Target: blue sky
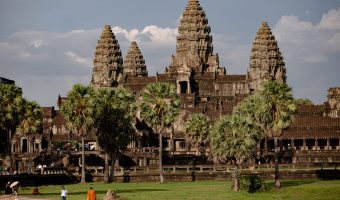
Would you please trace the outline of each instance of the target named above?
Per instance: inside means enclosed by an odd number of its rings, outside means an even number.
[[[37,102],[43,106],[55,106],[58,95],[65,96],[74,83],[88,84],[91,78],[93,57],[96,43],[105,24],[110,24],[118,39],[124,58],[131,40],[136,40],[144,56],[150,75],[154,75],[156,71],[163,73],[166,66],[170,64],[171,56],[175,51],[177,27],[188,0],[99,0],[57,0],[0,0],[0,76],[15,80],[22,88],[26,97]],[[326,99],[328,87],[340,87],[340,1],[336,0],[255,0],[199,0],[206,14],[212,29],[214,52],[219,54],[220,60],[220,65],[226,67],[228,74],[245,74],[248,68],[251,45],[257,31],[263,20],[268,22],[277,40],[286,63],[288,83],[293,89],[296,98],[308,98],[318,104],[323,103]]]

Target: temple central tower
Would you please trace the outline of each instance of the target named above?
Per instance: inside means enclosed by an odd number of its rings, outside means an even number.
[[[180,68],[189,68],[196,74],[207,72],[216,72],[219,66],[218,57],[213,54],[212,36],[210,34],[211,29],[208,24],[208,20],[205,13],[200,5],[198,0],[188,0],[188,2],[182,17],[180,24],[178,28],[178,32],[176,48],[176,55],[172,57],[172,62],[170,66],[170,73],[176,73],[182,69]],[[183,71],[187,71],[186,69]]]

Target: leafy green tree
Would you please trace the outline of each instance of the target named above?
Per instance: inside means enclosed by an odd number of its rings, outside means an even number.
[[[293,121],[296,108],[293,97],[291,88],[286,84],[281,82],[273,81],[269,81],[263,83],[263,89],[258,91],[261,99],[261,103],[257,111],[256,115],[260,122],[265,134],[269,137],[274,138],[274,142],[275,172],[275,187],[280,188],[281,186],[279,178],[279,165],[278,161],[279,157],[278,138],[283,134],[285,129],[289,127],[289,126]]]
[[[42,128],[43,116],[43,112],[41,107],[40,107],[36,101],[31,102],[25,99],[23,99],[22,114],[22,118],[19,125],[17,129],[19,133],[24,134],[22,135],[28,136],[32,134],[38,133]]]
[[[171,126],[175,121],[180,112],[179,108],[180,104],[180,100],[177,95],[175,86],[173,84],[161,82],[156,82],[158,83],[153,83],[146,86],[142,93],[142,97],[140,105],[140,113],[141,119],[145,121],[148,125],[152,127],[154,131],[159,134],[159,156],[160,178],[160,182],[163,183],[164,181],[162,162],[162,137],[163,133],[167,127]]]
[[[117,159],[121,154],[121,153],[127,146],[131,142],[134,131],[132,124],[135,114],[136,106],[134,97],[130,91],[126,89],[122,88],[104,88],[97,90],[94,97],[95,111],[96,115],[95,116],[95,126],[99,145],[105,153],[105,166],[104,181],[108,183],[112,182],[113,178],[114,166]],[[109,158],[112,162],[111,166],[111,171],[109,171]]]
[[[12,133],[16,128],[18,125],[20,121],[21,112],[22,108],[22,92],[21,88],[18,87],[13,84],[0,84],[0,129],[3,129],[7,134],[7,138],[8,138],[6,150],[9,156],[11,152],[10,148]]]
[[[201,113],[197,113],[199,114],[191,114],[189,118],[186,125],[186,132],[188,139],[188,141],[192,144],[196,144],[199,151],[201,148],[205,148],[208,146],[209,142],[209,133],[211,129],[211,127],[207,117],[203,114]]]
[[[299,99],[294,99],[294,103],[297,105],[313,105],[313,102],[309,99],[297,98]]]
[[[78,134],[80,134],[82,142],[82,167],[81,182],[84,183],[85,181],[85,158],[84,141],[84,137],[88,134],[94,123],[93,106],[92,99],[90,98],[93,93],[92,88],[88,86],[84,86],[80,84],[75,84],[72,88],[68,93],[67,98],[61,106],[61,112],[67,121],[70,128],[76,130]]]
[[[218,160],[225,161],[231,161],[235,167],[232,172],[233,186],[233,191],[239,191],[239,175],[243,164],[254,157],[256,150],[256,145],[259,141],[262,135],[261,127],[256,120],[255,115],[256,108],[259,100],[257,95],[253,95],[246,98],[242,103],[235,107],[232,114],[223,117],[215,123],[214,127],[210,134],[211,140],[212,151],[214,155]]]

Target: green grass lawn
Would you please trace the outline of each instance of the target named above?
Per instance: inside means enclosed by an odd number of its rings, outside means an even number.
[[[161,184],[157,183],[116,183],[110,184],[94,183],[66,185],[68,192],[67,200],[82,200],[86,199],[86,192],[88,188],[92,186],[97,192],[97,199],[102,200],[108,188],[116,191],[119,196],[129,200],[179,200],[183,199],[190,200],[204,200],[209,199],[214,200],[255,199],[263,200],[268,199],[274,199],[315,200],[340,199],[340,180],[334,181],[308,180],[286,180],[282,182],[282,189],[278,190],[272,189],[268,192],[260,193],[247,193],[246,191],[234,192],[230,191],[231,181],[208,181],[186,182],[177,182]],[[39,189],[42,194],[34,197],[56,200],[60,200],[60,190],[61,186],[49,185],[51,186],[40,186]],[[21,195],[29,197],[33,197],[32,192],[33,188],[22,188],[20,194]],[[273,186],[273,182],[268,182],[269,186]]]

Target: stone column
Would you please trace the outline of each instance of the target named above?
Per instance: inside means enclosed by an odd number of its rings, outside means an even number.
[[[316,138],[315,141],[315,150],[318,150],[318,138]]]
[[[11,154],[16,153],[14,152],[15,150],[15,144],[14,143],[10,143],[11,145]]]
[[[294,143],[294,139],[291,139],[291,154],[292,158],[293,168],[295,168],[296,160],[295,147]]]
[[[331,139],[327,138],[327,145],[325,149],[330,150],[331,148],[330,144],[330,140]]]
[[[28,137],[28,145],[29,143],[28,148],[28,153],[30,154],[34,153],[34,145],[33,147],[34,143],[33,139],[29,139]]]
[[[295,148],[294,143],[294,139],[291,139],[291,147],[294,151]]]
[[[303,138],[303,150],[306,150],[306,140],[307,139]]]
[[[20,145],[19,153],[22,153],[23,142],[23,138],[20,138],[19,143],[20,141],[19,147]]]
[[[177,94],[181,94],[181,88],[180,81],[178,80],[176,81],[177,89]]]
[[[26,141],[27,146],[26,151],[29,155],[30,154],[30,150],[31,144],[28,138],[26,138],[27,143]]]

